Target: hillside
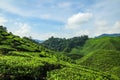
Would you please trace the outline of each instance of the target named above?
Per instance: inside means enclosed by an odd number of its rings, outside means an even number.
[[[119,64],[120,58],[120,51],[110,50],[98,50],[94,51],[90,53],[81,59],[76,62],[81,65],[86,66],[95,70],[103,71],[109,73],[111,73],[120,77],[119,72],[120,74],[120,62]]]
[[[99,36],[97,36],[97,38],[102,37],[120,37],[120,34],[103,34]]]
[[[120,37],[102,37],[98,38],[93,38],[86,41],[85,45],[84,45],[82,50],[81,51],[82,55],[83,53],[84,55],[96,50],[100,49],[109,50],[115,50],[120,51]]]
[[[120,57],[120,37],[103,37],[99,38],[96,38],[88,40],[84,46],[82,52],[87,56],[85,56],[75,62],[78,62],[76,63],[84,66],[86,66],[95,70],[103,71],[106,72],[114,74],[120,77],[119,75],[120,71],[120,66],[119,68],[120,64],[119,65]]]
[[[73,53],[72,55],[68,55],[74,57],[73,59],[69,58],[71,57],[66,56],[67,52],[65,53],[57,51],[53,51],[48,48],[46,48],[37,42],[33,40],[30,38],[24,37],[22,38],[13,34],[9,32],[8,33],[6,27],[0,26],[0,80],[120,80],[119,74],[120,64],[118,63],[120,60],[119,42],[119,38],[114,38],[116,39],[110,38],[106,38],[92,39],[87,40],[84,46],[83,43],[82,44],[83,48],[80,47],[82,46],[78,46],[77,43],[73,46],[76,47],[81,48],[80,50],[84,49],[83,50],[84,53],[86,51],[84,51],[86,48],[90,51],[85,56],[80,59],[75,62],[75,58],[79,56],[77,53],[77,55]],[[95,42],[99,41],[100,42],[105,39],[106,43],[108,39],[109,40],[115,43],[111,44],[114,45],[112,48],[107,47],[109,44],[107,46],[103,46],[105,47],[105,49],[101,48],[99,52],[98,48],[100,47],[92,48],[91,45],[87,45],[89,44],[93,44],[90,42]],[[75,39],[79,42],[78,38],[72,38],[74,39],[70,39],[70,41]],[[98,43],[94,43],[95,47]],[[94,65],[92,64],[90,63],[94,63]],[[98,66],[98,64],[102,64]],[[85,38],[85,41],[82,41],[85,42],[86,40]],[[84,40],[83,37],[82,40]],[[72,41],[75,42],[77,41]],[[56,45],[58,44],[53,44]],[[70,47],[69,45],[68,48]],[[89,49],[91,48],[92,50]],[[113,50],[108,50],[111,49]],[[92,58],[93,60],[90,59]]]
[[[98,71],[92,70],[86,67],[79,66],[75,64],[71,63],[68,61],[64,61],[63,56],[61,60],[59,55],[59,57],[52,55],[51,55],[47,53],[43,53],[27,52],[10,52],[9,54],[5,56],[5,55],[0,56],[0,80],[29,80],[27,79],[32,80],[80,80],[97,80],[95,79],[102,80],[119,80],[119,78],[117,76],[110,74]],[[67,59],[66,57],[65,59]]]
[[[106,73],[98,71],[92,70],[88,68],[80,66],[72,66],[74,67],[70,67],[59,69],[58,69],[48,72],[48,74],[47,79],[50,80],[119,80],[119,78],[115,75],[113,75]]]
[[[8,33],[6,28],[2,26],[0,26],[0,50],[4,52],[13,51],[23,51],[36,52],[40,52],[46,49],[42,46],[38,44],[38,43],[31,39],[26,37],[21,38],[18,36],[13,35],[10,31],[10,33]],[[6,50],[6,51],[3,50],[7,49]]]
[[[47,71],[52,71],[50,70],[58,69],[64,66],[67,66],[64,64],[70,64],[71,60],[68,57],[60,55],[54,54],[56,52],[54,52],[50,50],[45,48],[31,39],[26,37],[22,38],[21,38],[18,36],[16,36],[11,33],[7,32],[7,29],[5,27],[1,26],[0,27],[0,80],[28,80],[26,79],[33,80],[45,80],[47,75]]]
[[[84,46],[85,42],[89,39],[87,35],[83,35],[83,36],[76,37],[65,39],[67,38],[58,38],[52,37],[42,43],[42,45],[49,49],[59,52],[65,53],[64,54],[72,59],[78,59],[84,56],[78,53],[80,53],[80,49]]]

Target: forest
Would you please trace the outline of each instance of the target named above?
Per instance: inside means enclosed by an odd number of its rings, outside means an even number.
[[[0,26],[0,80],[120,80],[120,74],[119,76],[120,70],[120,36],[99,36],[101,37],[90,38],[86,35],[79,36],[71,38],[65,39],[67,38],[57,38],[53,36],[41,43],[38,42],[30,37],[22,37],[15,35],[12,33],[7,31],[6,27],[2,26]]]

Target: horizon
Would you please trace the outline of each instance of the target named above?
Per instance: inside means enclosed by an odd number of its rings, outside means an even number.
[[[69,38],[77,36],[86,35],[90,36],[88,37],[93,37],[98,36],[102,34],[109,34],[120,33],[120,10],[117,9],[120,7],[120,0],[75,0],[67,0],[69,1],[63,0],[59,1],[57,0],[53,0],[49,1],[45,0],[44,1],[40,0],[39,1],[29,0],[29,2],[26,0],[17,1],[15,0],[1,0],[0,3],[0,25],[7,27],[7,30],[12,33],[21,37],[25,36],[27,37],[31,36],[34,39],[45,40],[51,37],[52,36],[62,38]]]

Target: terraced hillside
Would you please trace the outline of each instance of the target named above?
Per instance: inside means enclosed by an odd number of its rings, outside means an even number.
[[[120,74],[120,62],[119,64],[120,58],[120,37],[104,37],[100,38],[97,38],[88,40],[85,45],[83,50],[87,55],[80,59],[76,61],[77,63],[81,65],[86,66],[95,70],[103,71],[106,72],[116,75],[120,77],[119,72]]]
[[[89,69],[91,68],[84,67],[71,63],[68,61],[61,60],[59,55],[59,58],[54,55],[48,54],[49,53],[39,52],[41,53],[35,52],[21,52],[11,51],[13,52],[9,52],[9,54],[5,55],[1,55],[0,58],[0,80],[29,80],[27,79],[32,80],[98,80],[118,80],[120,79],[116,76],[115,75],[102,72],[93,70]],[[67,59],[66,57],[65,59]]]
[[[83,53],[86,50],[87,55],[80,59],[75,63],[75,60],[71,59],[71,58],[66,56],[62,53],[61,52],[57,52],[47,49],[38,43],[37,43],[33,40],[29,38],[23,37],[25,38],[21,38],[18,36],[16,36],[11,33],[7,32],[6,28],[2,26],[0,26],[0,80],[120,80],[119,74],[120,68],[120,64],[118,63],[120,60],[119,42],[119,38],[114,38],[116,39],[110,38],[106,38],[93,39],[88,40],[88,41],[83,48]],[[105,41],[109,40],[116,43],[112,43],[112,45],[106,44],[110,46],[114,45],[113,46],[112,48],[110,47],[104,46],[105,48],[97,49],[99,47],[94,48],[90,46],[92,45],[93,44],[89,42],[103,42],[104,39],[105,39]],[[94,46],[98,45],[97,44],[94,43]],[[91,45],[87,45],[90,44],[91,44]]]
[[[47,79],[50,80],[119,80],[119,78],[115,75],[113,75],[106,73],[98,71],[92,70],[89,68],[84,67],[80,66],[75,66],[75,65],[72,67],[68,67],[60,69],[55,70],[48,72],[48,74]]]
[[[84,46],[82,51],[80,52],[83,54],[87,54],[91,52],[99,49],[110,50],[115,50],[120,51],[120,37],[101,37],[99,38],[94,38],[87,40],[85,45]]]
[[[18,36],[13,35],[10,31],[10,33],[8,33],[5,27],[1,26],[0,27],[0,52],[3,51],[1,52],[5,54],[9,51],[22,51],[35,52],[39,52],[44,50],[46,49],[42,46],[38,44],[34,41],[31,39],[26,37],[22,38],[21,38]]]

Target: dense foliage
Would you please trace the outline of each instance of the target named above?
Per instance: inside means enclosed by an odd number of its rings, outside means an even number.
[[[120,76],[118,73],[120,73],[120,63],[117,61],[120,61],[120,51],[110,50],[97,50],[95,51],[94,51],[90,53],[81,59],[76,61],[78,62],[77,63],[81,65],[86,66],[95,70],[103,71],[106,72],[111,73],[118,76],[119,78]]]
[[[120,70],[120,62],[119,64],[120,58],[120,37],[102,37],[98,38],[88,39],[88,36],[75,37],[70,39],[64,39],[51,37],[50,39],[46,41],[41,45],[31,38],[29,38],[25,37],[21,38],[18,36],[13,35],[10,31],[10,34],[5,27],[1,26],[0,27],[0,80],[120,80],[120,74],[119,76]],[[53,51],[49,49],[57,50]],[[41,46],[44,45],[45,47]]]
[[[60,69],[59,69],[48,72],[48,74],[47,79],[50,80],[119,80],[119,78],[117,76],[108,74],[106,73],[101,72],[88,69],[88,68],[77,66],[73,67],[66,68]]]
[[[40,53],[24,52],[19,52],[13,51],[15,52],[10,52],[6,55],[1,55],[0,58],[0,80],[2,79],[2,80],[6,79],[4,80],[28,80],[26,79],[32,80],[36,80],[36,79],[38,80],[45,79],[47,71],[53,70],[54,69],[58,69],[62,67],[62,64],[58,63],[57,64],[57,59],[54,57],[51,58],[52,55],[43,53],[44,52]],[[47,57],[48,56],[50,57]]]
[[[56,38],[52,37],[45,41],[43,43],[44,46],[50,49],[52,49],[56,51],[60,51],[69,52],[74,48],[79,47],[77,46],[82,47],[85,43],[85,42],[88,38],[88,36],[87,35],[83,35],[85,36],[76,37],[68,39],[62,38]]]

